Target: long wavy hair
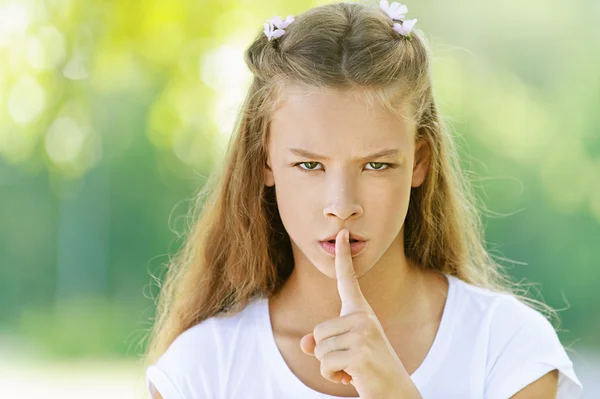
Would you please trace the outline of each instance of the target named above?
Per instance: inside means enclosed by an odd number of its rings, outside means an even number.
[[[282,37],[270,41],[261,31],[245,52],[245,60],[253,76],[221,168],[214,171],[195,197],[183,245],[166,265],[166,274],[161,281],[155,320],[145,358],[147,365],[155,362],[180,333],[210,317],[237,314],[256,296],[272,296],[284,286],[294,267],[290,239],[280,219],[275,199],[275,188],[264,186],[264,167],[266,162],[269,118],[285,96],[285,86],[291,83],[312,87],[361,93],[369,101],[396,112],[404,101],[411,102],[416,129],[415,140],[426,139],[431,149],[430,166],[424,184],[412,189],[405,224],[405,254],[420,267],[452,275],[470,284],[510,294],[547,315],[556,316],[556,312],[544,303],[527,297],[485,247],[480,205],[472,191],[468,174],[461,170],[455,144],[449,130],[440,117],[433,94],[429,46],[419,29],[413,29],[411,41],[392,30],[392,21],[379,8],[359,3],[336,3],[313,8],[296,17]]]

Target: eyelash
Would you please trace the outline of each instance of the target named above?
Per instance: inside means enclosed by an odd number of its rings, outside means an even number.
[[[381,172],[387,170],[392,169],[396,167],[396,164],[379,162],[369,162],[366,164],[380,164],[385,165],[385,168],[377,169],[370,169],[367,171]],[[305,169],[301,167],[300,166],[300,165],[308,163],[314,163],[321,164],[318,162],[307,161],[303,162],[295,163],[293,166],[297,167],[301,172],[306,173],[317,171],[323,169]]]

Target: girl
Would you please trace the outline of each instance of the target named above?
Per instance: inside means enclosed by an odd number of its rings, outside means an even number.
[[[245,59],[254,76],[220,176],[214,175],[198,197],[195,222],[180,253],[171,263],[162,291],[148,353],[147,386],[153,398],[177,399],[236,398],[490,398],[576,398],[582,388],[550,322],[519,295],[486,251],[474,198],[458,165],[454,144],[439,115],[432,92],[431,55],[422,34],[412,28],[417,20],[405,20],[406,6],[383,0],[378,8],[356,3],[339,3],[314,8],[297,17],[271,19],[247,50]]]

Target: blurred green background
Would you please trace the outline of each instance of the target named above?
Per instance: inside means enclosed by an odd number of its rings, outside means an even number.
[[[157,287],[152,277],[178,248],[190,199],[221,158],[250,78],[242,54],[265,20],[275,15],[297,14],[327,1],[262,1],[150,0],[144,1],[0,0],[0,304],[0,386],[8,388],[9,397],[30,398],[42,393],[51,397],[143,397],[143,371],[138,360],[146,344],[142,339],[150,327]],[[563,325],[559,334],[585,387],[583,399],[600,395],[600,182],[600,1],[584,0],[566,3],[555,0],[446,2],[425,0],[408,3],[408,18],[417,18],[433,49],[434,89],[443,114],[448,118],[462,154],[464,167],[472,172],[478,196],[486,207],[487,242],[493,254],[521,262],[509,270],[516,278],[537,284],[531,294],[558,309]]]

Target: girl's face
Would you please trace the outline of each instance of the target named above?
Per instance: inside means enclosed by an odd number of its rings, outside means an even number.
[[[275,111],[270,125],[267,164],[265,168],[265,185],[275,185],[278,208],[283,223],[290,237],[296,263],[308,261],[325,275],[335,278],[334,257],[325,250],[320,242],[346,228],[353,234],[363,237],[366,241],[364,248],[353,260],[357,276],[365,275],[387,251],[392,260],[397,250],[403,252],[403,238],[401,233],[409,203],[410,189],[423,183],[428,167],[429,149],[425,141],[414,144],[414,123],[392,114],[382,108],[371,108],[357,96],[331,91],[303,91],[298,88],[289,88],[285,103]],[[405,107],[404,112],[412,112]]]

